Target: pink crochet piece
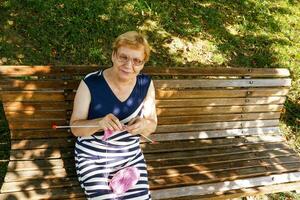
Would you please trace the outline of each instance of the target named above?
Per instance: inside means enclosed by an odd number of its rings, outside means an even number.
[[[137,168],[133,166],[132,167],[128,167],[121,170],[116,173],[111,180],[109,184],[109,185],[113,192],[114,193],[118,195],[124,193],[134,186],[138,181],[140,177],[140,174]]]
[[[103,141],[105,141],[110,137],[113,135],[113,131],[109,129],[104,131],[104,136],[102,138]]]

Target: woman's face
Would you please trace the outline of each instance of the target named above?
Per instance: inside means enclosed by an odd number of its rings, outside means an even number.
[[[131,80],[136,77],[143,68],[145,55],[144,54],[144,47],[136,48],[131,48],[127,46],[122,46],[115,52],[114,52],[112,56],[113,68],[114,71],[121,80],[126,81]]]

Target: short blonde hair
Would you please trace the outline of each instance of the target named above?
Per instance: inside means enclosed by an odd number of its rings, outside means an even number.
[[[122,46],[128,46],[134,48],[140,48],[141,46],[144,47],[144,53],[145,57],[144,60],[146,63],[149,59],[150,55],[150,47],[147,40],[144,35],[135,31],[129,31],[118,36],[115,40],[113,44],[113,53],[116,53],[118,49]]]

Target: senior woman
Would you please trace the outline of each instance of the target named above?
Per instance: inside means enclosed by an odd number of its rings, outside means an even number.
[[[157,124],[157,120],[155,108],[155,93],[153,82],[150,77],[140,72],[149,58],[150,50],[149,45],[144,36],[134,31],[129,31],[117,37],[113,45],[112,60],[112,67],[97,71],[89,74],[81,81],[75,96],[73,110],[70,122],[70,126],[88,126],[86,127],[72,127],[71,131],[77,138],[75,149],[75,155],[76,169],[79,181],[88,199],[102,199],[147,200],[151,199],[148,182],[146,164],[139,144],[141,134],[147,136],[155,131]],[[124,193],[120,194],[115,194],[109,184],[114,175],[127,167],[135,167],[138,171],[139,177],[136,183]],[[107,130],[113,134],[105,140],[102,139]]]

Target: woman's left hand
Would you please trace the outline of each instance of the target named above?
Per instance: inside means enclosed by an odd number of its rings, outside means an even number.
[[[126,128],[127,131],[134,135],[141,134],[145,128],[146,124],[146,119],[140,117],[136,117],[129,121],[129,122]]]

